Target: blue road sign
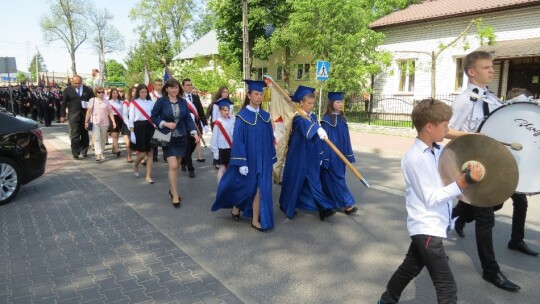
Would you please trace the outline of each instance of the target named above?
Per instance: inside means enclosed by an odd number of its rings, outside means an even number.
[[[330,63],[331,62],[325,61],[317,61],[316,80],[327,80],[329,79]]]

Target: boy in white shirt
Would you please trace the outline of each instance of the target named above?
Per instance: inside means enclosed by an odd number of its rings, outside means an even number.
[[[233,104],[229,99],[225,98],[215,102],[219,109],[221,116],[216,119],[212,132],[211,143],[211,149],[214,159],[219,166],[218,168],[217,177],[218,184],[226,169],[229,163],[230,159],[232,144],[232,140],[234,128],[234,118],[230,118],[230,105]]]
[[[447,231],[452,228],[451,216],[452,206],[452,198],[459,196],[468,185],[482,179],[484,173],[482,168],[476,162],[468,165],[468,173],[463,173],[457,181],[444,187],[438,171],[438,163],[442,148],[435,142],[441,142],[447,133],[449,121],[452,116],[452,109],[441,101],[433,99],[424,99],[412,111],[412,121],[418,133],[415,143],[407,152],[402,160],[402,168],[406,184],[407,229],[411,238],[411,243],[405,258],[388,283],[386,289],[378,303],[397,303],[402,292],[411,280],[418,275],[425,265],[435,286],[438,303],[457,303],[457,288],[443,245],[443,238],[447,238]]]

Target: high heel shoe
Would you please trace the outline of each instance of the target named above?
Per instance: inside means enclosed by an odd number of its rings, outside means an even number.
[[[253,228],[261,232],[266,232],[267,230],[268,229],[264,229],[261,227],[262,228],[256,227],[252,222],[251,224],[252,228]]]
[[[181,205],[181,199],[179,196],[179,200],[178,202],[174,202],[173,196],[170,190],[169,189],[170,198],[171,196],[172,203],[175,208],[179,208]]]
[[[231,215],[234,221],[239,221],[240,219],[240,213],[236,214],[235,215],[231,209]]]

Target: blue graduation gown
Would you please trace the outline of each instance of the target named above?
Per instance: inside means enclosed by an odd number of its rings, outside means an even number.
[[[231,208],[235,206],[240,209],[245,217],[252,217],[253,213],[252,206],[257,189],[260,189],[260,221],[262,229],[270,229],[274,227],[272,194],[272,175],[273,165],[277,159],[274,143],[273,130],[269,113],[261,109],[256,113],[244,108],[237,113],[235,123],[233,136],[230,163],[218,186],[216,198],[211,210],[215,211],[222,208]],[[248,176],[240,175],[239,168],[243,166],[248,166]]]
[[[324,193],[336,203],[336,208],[346,208],[355,204],[355,201],[347,186],[345,177],[346,171],[346,165],[332,149],[327,145],[323,146],[325,158],[323,162],[320,174],[322,186]],[[336,122],[328,114],[323,117],[321,122],[322,128],[327,132],[329,140],[333,142],[336,147],[342,152],[351,163],[355,162],[354,154],[352,149],[348,127],[346,122],[341,115],[337,115]]]
[[[285,212],[288,218],[294,218],[295,208],[313,211],[318,211],[324,209],[333,209],[335,204],[323,193],[320,181],[320,163],[323,158],[323,143],[317,134],[319,126],[316,115],[312,113],[309,117],[310,120],[302,118],[298,113],[293,119],[291,135],[285,164],[282,182],[282,188],[279,201],[281,210]]]

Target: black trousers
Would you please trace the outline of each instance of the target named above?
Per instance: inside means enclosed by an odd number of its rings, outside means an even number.
[[[442,238],[426,235],[416,235],[411,237],[412,240],[408,251],[404,260],[388,282],[386,291],[381,295],[381,302],[385,304],[390,303],[398,303],[402,292],[411,280],[417,276],[425,266],[428,270],[436,291],[438,304],[457,303],[457,286],[448,263],[448,259],[444,250]]]
[[[528,206],[528,202],[527,198],[525,194],[514,193],[511,197],[513,202],[512,230],[511,237],[511,242],[518,243],[524,240],[524,234],[525,224]]]
[[[190,136],[188,136],[187,141],[186,151],[185,155],[182,159],[181,165],[186,167],[189,172],[194,172],[194,168],[192,160],[192,155],[196,147],[196,145],[194,137]]]
[[[44,115],[44,119],[45,123],[46,126],[50,126],[52,121],[54,117],[54,108],[52,107],[46,107]]]
[[[84,127],[84,118],[77,120],[68,120],[69,127],[71,144],[71,150],[73,155],[86,154],[88,150],[89,146],[89,138],[88,131]]]
[[[477,250],[483,271],[484,275],[492,277],[500,272],[500,268],[496,260],[493,245],[492,232],[494,225],[494,211],[493,207],[479,207],[473,206],[462,201],[458,201],[458,204],[453,208],[452,217],[460,216],[463,221],[470,222],[475,221],[475,229]]]

